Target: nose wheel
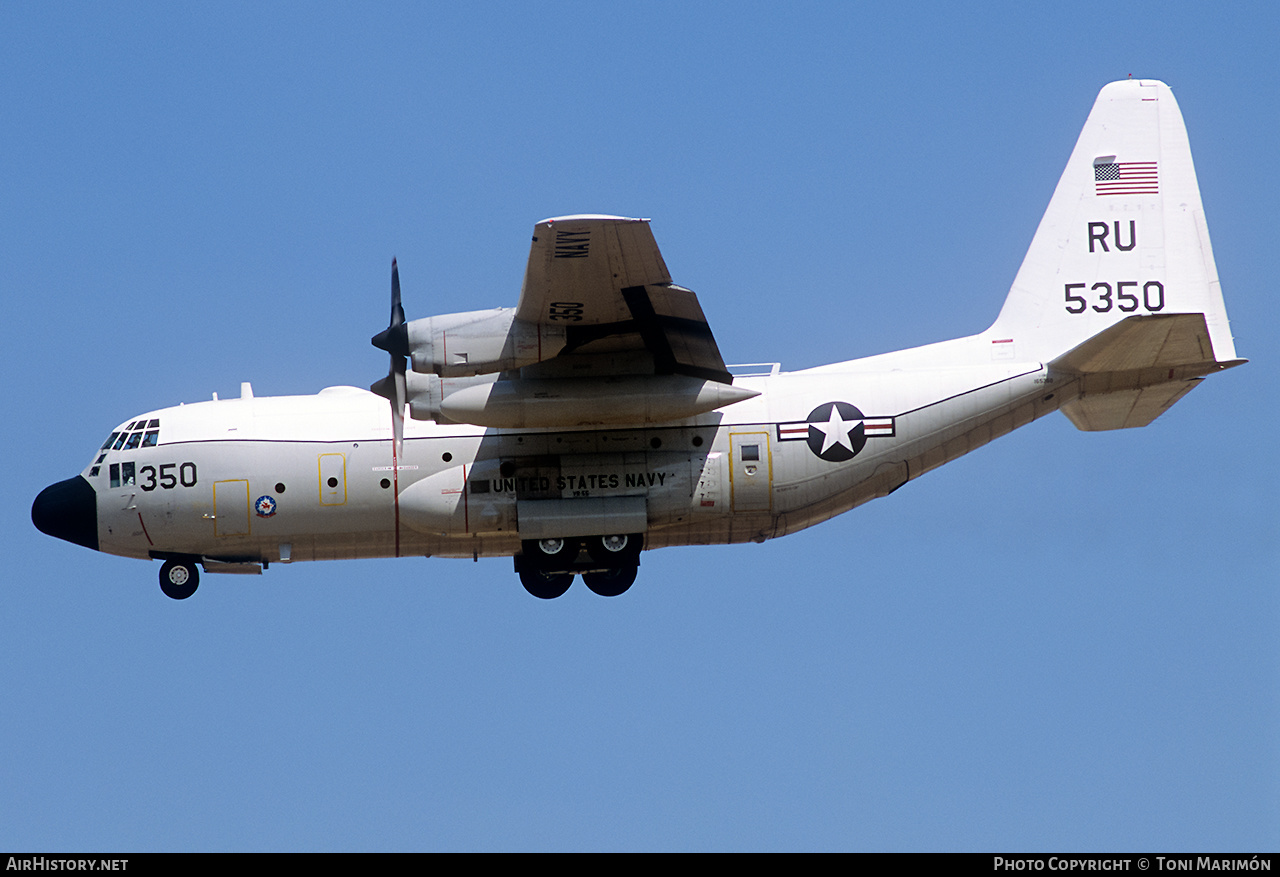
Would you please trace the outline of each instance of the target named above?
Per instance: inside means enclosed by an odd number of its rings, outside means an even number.
[[[169,559],[165,561],[160,570],[159,579],[161,589],[166,596],[176,600],[184,600],[194,594],[198,587],[199,575],[195,561]]]

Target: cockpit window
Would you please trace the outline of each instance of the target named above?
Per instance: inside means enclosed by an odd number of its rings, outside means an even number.
[[[131,462],[127,462],[120,464],[113,463],[109,465],[110,486],[114,488],[124,486],[131,486],[135,484],[136,475],[135,472],[135,463]]]
[[[117,432],[112,432],[100,449],[104,451],[134,450],[140,447],[144,448],[155,447],[159,445],[159,419],[143,420],[133,421]]]

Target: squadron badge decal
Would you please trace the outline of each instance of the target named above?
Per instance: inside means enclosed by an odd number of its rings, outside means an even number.
[[[777,424],[778,441],[807,441],[810,450],[823,461],[842,462],[851,459],[861,451],[870,437],[892,437],[895,433],[894,417],[868,418],[856,407],[841,400],[821,404],[809,414],[806,421]]]
[[[265,518],[273,516],[276,512],[277,507],[277,503],[275,499],[267,494],[258,498],[253,505],[257,516]]]

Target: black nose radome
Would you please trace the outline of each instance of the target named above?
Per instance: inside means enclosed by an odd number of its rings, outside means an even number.
[[[32,521],[39,530],[49,535],[96,550],[99,549],[96,508],[96,492],[84,477],[78,476],[52,484],[39,493],[32,506]]]

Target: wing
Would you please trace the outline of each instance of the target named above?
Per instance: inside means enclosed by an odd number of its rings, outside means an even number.
[[[592,215],[552,218],[537,223],[516,316],[517,320],[565,328],[566,345],[559,356],[539,368],[548,373],[634,373],[651,369],[654,374],[678,374],[727,383],[732,381],[694,292],[673,284],[646,220]]]

